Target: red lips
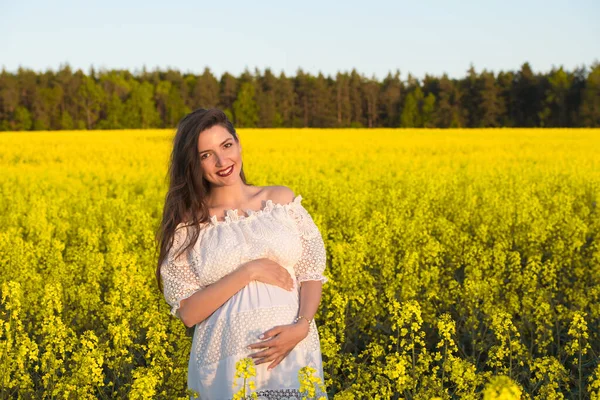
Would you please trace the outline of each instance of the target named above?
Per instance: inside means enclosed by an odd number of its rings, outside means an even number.
[[[222,175],[224,176],[229,175],[233,170],[233,165],[231,166],[226,168],[222,170],[217,171],[217,175],[218,174],[220,175],[226,171],[230,170],[231,171],[227,174]]]

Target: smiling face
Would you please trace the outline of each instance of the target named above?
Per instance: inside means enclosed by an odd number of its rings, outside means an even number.
[[[198,143],[198,150],[203,172],[203,176],[211,185],[224,186],[236,183],[240,180],[240,173],[242,161],[241,156],[241,145],[236,141],[231,133],[224,127],[220,125],[216,125],[203,131],[199,134]]]

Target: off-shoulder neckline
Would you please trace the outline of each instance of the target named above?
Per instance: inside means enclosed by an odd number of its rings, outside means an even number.
[[[277,208],[285,208],[285,209],[296,206],[301,204],[302,197],[299,193],[289,203],[276,203],[271,199],[267,199],[264,206],[259,210],[245,209],[242,211],[246,212],[247,216],[239,213],[237,209],[228,209],[224,210],[226,215],[223,221],[218,220],[216,215],[211,216],[207,224],[214,226],[230,224],[245,220],[250,220],[264,214],[268,213]]]

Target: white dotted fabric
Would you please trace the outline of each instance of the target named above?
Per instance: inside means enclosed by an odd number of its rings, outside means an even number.
[[[282,265],[292,276],[295,288],[291,292],[274,285],[253,281],[238,292],[204,321],[196,325],[189,365],[188,387],[197,391],[207,399],[230,399],[235,391],[232,387],[236,361],[259,350],[248,350],[246,346],[260,341],[258,335],[277,325],[291,324],[298,314],[300,298],[300,283],[311,279],[325,283],[329,280],[323,275],[326,264],[326,252],[322,237],[310,214],[301,204],[302,197],[298,195],[288,204],[277,204],[268,199],[262,210],[244,210],[248,216],[239,214],[237,209],[227,210],[224,222],[213,216],[209,222],[202,225],[198,239],[192,248],[175,259],[174,254],[191,236],[193,228],[178,224],[173,247],[169,252],[161,269],[165,298],[171,307],[171,314],[179,318],[180,302],[202,288],[214,283],[248,261],[261,258],[268,258]],[[266,371],[268,363],[257,365],[256,388],[276,395],[278,391],[285,393],[298,388],[297,373],[300,368],[311,364],[323,380],[318,331],[313,320],[308,335],[274,370]]]

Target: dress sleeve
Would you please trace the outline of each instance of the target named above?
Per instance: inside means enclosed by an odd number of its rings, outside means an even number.
[[[199,278],[193,266],[193,260],[190,253],[191,248],[184,252],[176,258],[174,256],[180,251],[178,250],[187,244],[188,236],[188,228],[184,226],[181,222],[176,229],[172,246],[167,255],[160,271],[163,284],[163,290],[164,296],[167,302],[171,307],[171,315],[181,319],[179,312],[181,300],[186,299],[203,287],[200,284]]]
[[[323,283],[327,282],[328,278],[323,275],[326,265],[326,252],[324,242],[320,232],[314,221],[308,212],[300,203],[301,198],[299,195],[295,200],[292,207],[288,209],[289,214],[295,222],[299,232],[302,244],[302,253],[300,258],[294,267],[295,274],[298,282],[313,280],[321,281]]]

